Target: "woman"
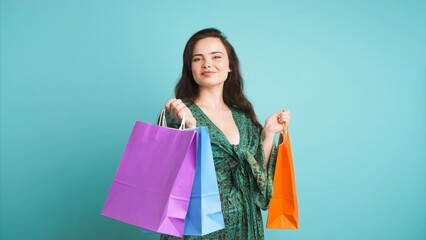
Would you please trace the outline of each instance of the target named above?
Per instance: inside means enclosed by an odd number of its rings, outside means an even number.
[[[251,239],[255,240],[264,238],[262,217],[260,209],[266,210],[272,196],[272,180],[275,164],[276,149],[274,145],[274,138],[275,134],[287,128],[290,120],[290,112],[284,110],[274,114],[267,118],[263,127],[258,121],[252,106],[243,93],[243,82],[239,68],[239,62],[234,49],[218,29],[208,28],[195,33],[188,41],[184,50],[182,75],[175,89],[176,98],[168,100],[165,106],[168,111],[167,120],[172,127],[178,127],[185,112],[187,128],[206,125],[209,129],[225,225],[224,229],[205,235],[202,239]],[[171,236],[162,235],[160,239],[179,239]],[[185,236],[184,239],[201,239],[201,237]]]

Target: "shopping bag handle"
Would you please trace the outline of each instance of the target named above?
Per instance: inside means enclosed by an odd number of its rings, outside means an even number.
[[[158,125],[163,127],[167,127],[167,123],[165,115],[167,110],[163,109],[160,115],[159,122],[158,120]],[[184,111],[181,124],[179,128],[179,130],[185,130],[186,128],[186,123],[185,125],[186,119],[186,115]]]
[[[282,123],[283,129],[283,131],[281,131],[282,140],[282,144],[284,144],[285,140],[286,137],[284,136],[287,135],[288,131],[288,127],[286,127],[284,123]]]
[[[167,127],[167,124],[165,116],[165,110],[164,108],[161,112],[160,117],[158,121],[158,125],[162,127]]]

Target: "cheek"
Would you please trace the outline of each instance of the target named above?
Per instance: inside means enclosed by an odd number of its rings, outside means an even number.
[[[193,75],[195,75],[197,71],[198,68],[197,68],[196,64],[192,63],[191,66],[191,71]]]
[[[197,80],[198,82],[198,75],[199,71],[196,70],[198,69],[196,65],[197,64],[192,64],[191,67],[191,71],[193,79],[198,83]]]
[[[229,66],[229,61],[225,61],[221,63],[221,68],[227,71],[229,71],[230,67]]]

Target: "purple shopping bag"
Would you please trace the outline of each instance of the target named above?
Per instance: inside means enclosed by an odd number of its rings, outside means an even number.
[[[188,209],[195,171],[197,140],[197,134],[195,130],[182,130],[169,128],[142,122],[136,122],[112,184],[101,214],[108,217],[130,224],[156,232],[180,237],[183,235],[185,220]]]

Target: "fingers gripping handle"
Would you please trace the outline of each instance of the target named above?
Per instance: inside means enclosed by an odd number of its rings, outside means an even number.
[[[166,111],[167,110],[163,109],[160,115],[159,122],[158,120],[158,125],[163,127],[167,127],[167,121],[165,116],[166,112]],[[186,115],[184,111],[181,124],[179,128],[181,130],[185,130],[186,128],[186,123],[185,125],[186,119]]]

